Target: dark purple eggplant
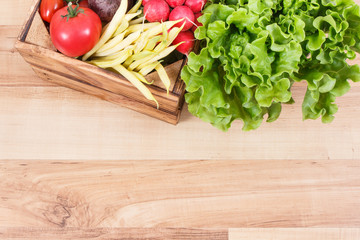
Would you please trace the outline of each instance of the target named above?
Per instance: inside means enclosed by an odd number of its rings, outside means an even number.
[[[116,12],[122,0],[88,0],[89,7],[98,14],[100,18],[103,22],[110,22]],[[134,4],[134,0],[125,0],[123,1],[128,1],[128,9],[129,11]]]

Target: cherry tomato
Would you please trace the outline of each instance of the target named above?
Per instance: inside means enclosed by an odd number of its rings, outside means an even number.
[[[98,41],[100,37],[102,26],[100,18],[95,12],[88,8],[84,8],[72,5],[71,7],[65,7],[57,11],[54,15],[50,24],[50,34],[52,42],[57,49],[64,54],[71,57],[77,57],[86,53],[92,49]],[[74,12],[77,12],[74,17]]]
[[[42,0],[40,6],[40,14],[43,20],[50,23],[52,17],[56,11],[64,6],[63,0]]]

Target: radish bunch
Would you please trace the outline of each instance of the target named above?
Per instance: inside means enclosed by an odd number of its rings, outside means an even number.
[[[173,27],[179,27],[183,26],[182,30],[174,41],[173,44],[184,42],[176,48],[178,51],[186,55],[188,55],[192,50],[194,46],[194,32],[200,23],[196,20],[201,15],[201,11],[206,3],[207,0],[143,0],[144,12],[145,17],[147,21],[152,22],[160,22],[168,20],[173,21],[184,19],[177,24]]]

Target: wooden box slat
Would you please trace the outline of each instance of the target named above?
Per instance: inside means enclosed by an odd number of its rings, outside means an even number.
[[[130,82],[118,74],[87,63],[77,59],[68,57],[54,50],[47,30],[38,12],[39,0],[36,0],[33,5],[29,14],[29,18],[24,25],[15,46],[22,56],[32,67],[39,77],[45,80],[89,94],[159,119],[174,124],[178,122],[184,100],[185,86],[183,82],[180,78],[180,72],[185,60],[180,60],[165,67],[171,81],[171,87],[168,95],[166,91],[155,71],[145,77],[150,81],[154,80],[154,85],[146,85],[159,103],[159,109],[156,108],[155,102],[147,100]]]

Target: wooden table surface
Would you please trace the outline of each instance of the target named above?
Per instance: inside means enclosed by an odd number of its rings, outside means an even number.
[[[0,239],[200,239],[323,240],[360,240],[360,84],[353,84],[350,92],[337,100],[339,110],[333,123],[324,125],[319,121],[302,121],[301,105],[305,84],[294,84],[294,95],[297,104],[284,107],[280,119],[272,124],[265,123],[256,131],[242,132],[241,123],[235,122],[229,132],[223,133],[189,114],[185,105],[178,125],[174,126],[90,96],[40,80],[30,67],[14,49],[14,43],[32,0],[15,0],[3,2],[0,11]],[[359,56],[354,62],[360,64]]]

